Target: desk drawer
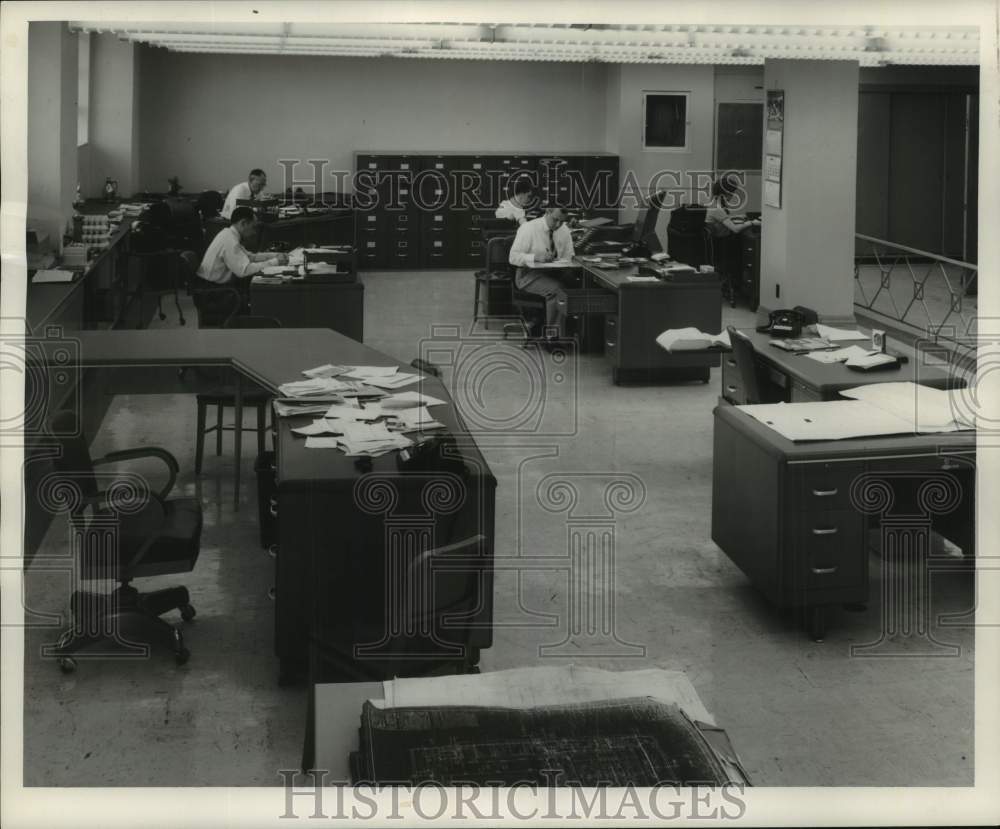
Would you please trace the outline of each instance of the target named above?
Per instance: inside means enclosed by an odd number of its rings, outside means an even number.
[[[793,552],[794,560],[792,577],[795,584],[806,589],[818,589],[830,587],[848,587],[862,583],[865,577],[868,556],[865,535],[866,522],[862,515],[852,510],[802,513],[799,517]]]
[[[822,396],[818,390],[810,386],[804,384],[797,380],[791,380],[790,402],[815,402],[823,400]]]
[[[797,466],[793,481],[794,491],[798,493],[796,501],[798,511],[807,512],[848,510],[853,509],[850,494],[851,486],[855,479],[865,471],[862,463],[816,463]]]
[[[611,345],[613,346],[617,345],[619,338],[619,319],[617,314],[606,314],[604,324],[604,332],[605,346]]]
[[[724,353],[722,359],[722,366],[721,379],[722,385],[721,396],[735,405],[743,405],[747,402],[745,390],[742,385],[742,378],[737,366],[736,361],[731,353]]]

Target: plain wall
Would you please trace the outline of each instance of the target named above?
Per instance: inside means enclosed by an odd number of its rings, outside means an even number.
[[[77,168],[77,153],[78,39],[63,22],[30,22],[29,27],[28,86],[28,189],[27,226],[48,236],[50,246],[61,251],[62,239],[75,195]]]
[[[256,166],[266,170],[270,192],[284,189],[280,159],[328,159],[331,170],[353,171],[355,151],[599,152],[605,149],[605,65],[593,64],[398,59],[181,54],[145,47],[141,49],[139,128],[142,134],[138,189],[164,190],[168,176],[178,175],[185,190],[228,189]],[[312,180],[312,167],[302,163],[294,175]],[[326,189],[340,189],[327,177]]]
[[[856,200],[858,89],[858,63],[846,61],[769,60],[765,62],[765,89],[784,91],[784,123],[781,208],[763,206],[760,302],[764,309],[784,308],[802,304],[833,320],[853,316],[853,267]],[[780,286],[780,297],[776,296],[776,286]]]
[[[100,198],[105,179],[109,177],[119,181],[119,193],[126,196],[138,189],[137,172],[139,159],[135,132],[138,120],[135,116],[139,90],[136,81],[137,61],[136,48],[131,42],[119,40],[112,32],[91,35],[91,86],[89,136],[89,176],[82,184],[86,196]]]

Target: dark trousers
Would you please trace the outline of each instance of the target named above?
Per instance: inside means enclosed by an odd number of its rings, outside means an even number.
[[[554,276],[541,270],[529,270],[521,269],[515,277],[515,284],[518,289],[525,292],[537,295],[545,299],[546,315],[546,326],[557,330],[560,337],[565,336],[565,323],[567,312],[567,296],[561,281]]]

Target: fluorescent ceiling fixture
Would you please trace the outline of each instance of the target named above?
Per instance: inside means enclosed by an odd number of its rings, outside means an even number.
[[[115,32],[120,38],[174,51],[347,56],[389,55],[415,58],[630,63],[761,64],[767,58],[857,60],[861,66],[892,64],[978,65],[979,59],[978,29],[967,27],[954,28],[861,26],[823,27],[740,25],[645,25],[527,24],[383,23],[343,24],[297,22],[254,24],[146,23],[103,21],[80,21],[69,24],[74,30]]]

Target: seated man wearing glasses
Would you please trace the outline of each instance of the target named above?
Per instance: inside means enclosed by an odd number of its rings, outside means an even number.
[[[566,216],[562,207],[548,207],[543,216],[526,222],[519,227],[509,255],[509,262],[518,269],[515,278],[515,284],[518,289],[544,298],[546,310],[546,338],[550,340],[564,335],[567,304],[567,296],[562,284],[550,269],[539,269],[537,265],[565,260],[567,265],[575,254],[570,230],[565,224]]]

